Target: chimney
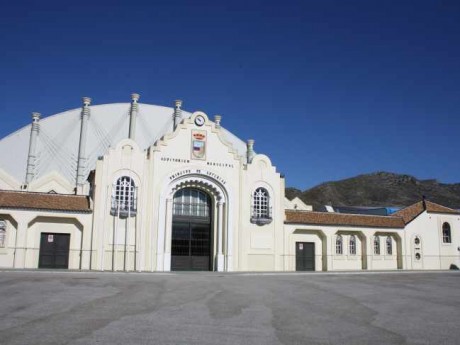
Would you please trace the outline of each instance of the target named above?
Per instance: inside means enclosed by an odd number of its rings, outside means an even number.
[[[220,128],[221,127],[220,123],[221,123],[222,116],[220,115],[215,115],[214,120],[216,128]]]
[[[251,163],[253,158],[255,154],[254,149],[253,149],[255,141],[253,139],[249,139],[248,141],[247,139],[247,162],[250,163]]]
[[[90,114],[90,109],[89,107],[91,103],[91,98],[87,97],[83,97],[82,101],[83,101],[82,109],[81,114],[81,125],[79,146],[77,166],[77,181],[76,179],[77,187],[78,192],[78,187],[83,185],[85,181],[84,170],[85,172],[86,155],[85,151],[86,147],[87,127],[88,122]]]
[[[129,134],[129,139],[135,140],[136,121],[138,110],[138,101],[141,95],[134,93],[132,94],[131,95],[131,100],[132,98],[130,113]]]
[[[27,163],[26,175],[26,179],[25,183],[28,184],[33,180],[34,176],[35,165],[36,157],[36,149],[37,139],[39,132],[40,126],[39,122],[40,120],[41,114],[33,111],[32,116],[32,121],[30,137],[29,145],[29,149]]]
[[[181,100],[177,100],[175,101],[174,114],[174,130],[176,129],[178,124],[179,124],[181,118],[182,112],[181,108],[182,104],[182,102]]]

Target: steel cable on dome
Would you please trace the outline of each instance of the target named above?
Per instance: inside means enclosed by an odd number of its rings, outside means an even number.
[[[102,127],[96,119],[94,115],[91,122],[95,124],[94,125],[93,131],[97,131],[100,136],[101,140],[95,147],[88,156],[87,160],[90,164],[87,165],[85,173],[89,173],[88,172],[89,167],[94,165],[94,163],[97,159],[101,153],[106,152],[108,148],[112,146],[112,140],[118,141],[114,139],[123,126],[127,118],[127,113],[129,116],[129,111],[122,114],[120,118],[111,129],[106,133]]]
[[[70,137],[69,132],[74,128],[74,124],[70,121],[63,129],[59,131],[57,135],[53,138],[49,135],[43,127],[40,129],[41,135],[38,136],[39,140],[43,139],[43,147],[49,151],[52,155],[51,156],[45,156],[39,155],[40,159],[36,160],[37,164],[38,175],[44,171],[39,167],[41,165],[47,167],[52,160],[54,154],[57,158],[61,158],[61,164],[63,158],[64,160],[66,166],[73,163],[72,156],[75,156],[70,151],[65,145],[65,144]],[[65,155],[71,158],[70,162],[62,156]],[[42,164],[42,159],[46,159],[45,164]],[[54,150],[47,148],[48,145],[54,149]],[[62,153],[63,150],[67,152]],[[76,164],[74,168],[76,169]]]
[[[42,129],[40,132],[40,137],[43,142],[43,147],[48,154],[48,157],[44,156],[46,159],[43,163],[41,160],[37,166],[38,175],[43,172],[42,166],[48,168],[54,157],[62,164],[60,168],[64,168],[67,172],[68,177],[72,176],[71,180],[75,178],[74,174],[76,171],[76,166],[71,159],[70,163],[65,157],[62,152],[59,148],[54,142],[52,138]],[[67,155],[71,157],[72,156],[70,152],[67,152]],[[72,167],[73,164],[74,170]]]

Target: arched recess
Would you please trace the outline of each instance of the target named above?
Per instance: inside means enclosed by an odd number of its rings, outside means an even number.
[[[316,267],[321,267],[322,271],[328,271],[327,255],[328,257],[327,248],[327,241],[325,233],[321,230],[311,229],[296,229],[290,237],[288,252],[288,259],[290,258],[291,262],[287,265],[289,270],[295,270],[296,250],[296,242],[318,242],[314,240],[314,238],[319,240],[321,248],[321,266],[315,264]],[[315,260],[318,256],[319,248],[315,248]],[[314,235],[313,241],[311,235]]]
[[[402,239],[400,235],[398,233],[394,232],[387,232],[379,231],[374,233],[374,235],[383,238],[391,237],[395,242],[396,246],[396,259],[397,269],[403,269],[402,245]],[[382,255],[386,255],[386,246],[384,246],[380,248],[380,254]],[[393,249],[392,255],[394,255],[394,251]]]
[[[159,203],[159,215],[157,239],[157,258],[156,267],[157,271],[171,271],[171,247],[173,196],[179,190],[186,188],[195,188],[203,191],[211,197],[216,220],[213,234],[217,240],[217,249],[215,255],[215,265],[214,269],[218,271],[232,271],[233,267],[232,263],[233,259],[233,238],[234,234],[233,229],[233,200],[231,192],[228,187],[223,185],[218,179],[212,177],[203,170],[198,173],[193,173],[190,169],[190,173],[173,179],[166,184],[161,193]],[[171,176],[176,175],[172,172]],[[220,177],[219,180],[224,181]]]
[[[26,245],[27,249],[25,261],[26,261],[26,268],[34,268],[38,267],[38,258],[40,247],[40,235],[47,232],[61,234],[70,234],[69,262],[69,269],[82,269],[83,245],[83,233],[84,227],[80,220],[74,217],[64,217],[58,216],[54,217],[48,216],[37,216],[30,221],[27,226],[27,233]]]
[[[350,236],[355,236],[358,240],[359,247],[360,248],[356,247],[356,254],[353,254],[358,258],[359,256],[361,262],[360,267],[363,271],[368,269],[368,265],[367,244],[366,246],[367,241],[367,237],[363,231],[355,230],[347,231],[341,230],[336,232],[336,234],[344,235],[347,237],[347,241],[343,244],[347,251],[348,257],[353,256],[349,252],[349,242]]]

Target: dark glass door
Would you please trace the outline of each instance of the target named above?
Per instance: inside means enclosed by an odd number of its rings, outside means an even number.
[[[206,271],[211,269],[211,228],[210,223],[204,223],[187,221],[173,221],[172,234],[171,263],[171,270],[199,270]]]
[[[315,244],[311,242],[296,242],[296,271],[315,271]]]
[[[39,268],[58,268],[67,269],[68,267],[69,254],[70,238],[70,234],[46,233],[42,233],[41,236],[39,258]]]

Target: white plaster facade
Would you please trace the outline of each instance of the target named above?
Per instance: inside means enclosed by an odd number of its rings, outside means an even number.
[[[55,169],[59,162],[50,164],[49,170],[38,174],[26,186],[16,174],[18,167],[0,166],[0,189],[14,191],[33,197],[35,193],[80,194],[89,198],[91,207],[86,211],[66,211],[5,205],[0,202],[0,219],[5,225],[3,243],[0,249],[0,268],[38,268],[39,262],[41,233],[70,234],[68,269],[122,271],[170,271],[172,267],[174,196],[178,191],[189,188],[204,192],[210,199],[210,214],[209,271],[292,271],[299,269],[297,251],[300,243],[314,244],[313,267],[316,271],[354,270],[448,269],[454,266],[460,267],[460,213],[451,210],[437,213],[425,210],[407,222],[395,222],[395,217],[368,216],[376,225],[364,225],[351,214],[343,224],[308,222],[309,217],[316,213],[299,199],[290,201],[285,198],[285,181],[267,156],[254,153],[250,141],[247,148],[232,134],[222,128],[220,116],[212,122],[203,111],[183,116],[177,116],[178,122],[163,133],[151,145],[145,133],[141,141],[128,137],[106,140],[112,144],[97,145],[93,137],[89,155],[101,149],[91,169],[87,169],[88,182],[75,187],[76,181],[61,173],[65,168]],[[120,177],[127,177],[134,182],[136,207],[123,216],[113,210],[114,190]],[[267,215],[261,223],[255,218],[254,194],[259,188],[268,194]],[[287,210],[308,216],[304,220],[296,222],[288,219]],[[13,134],[0,142],[0,154],[8,150],[4,147],[12,144]],[[443,226],[446,222],[450,228],[450,243],[444,243]],[[205,149],[195,156],[193,149],[202,150],[202,146],[195,146],[194,137],[203,143]],[[177,114],[160,106],[162,116]],[[24,130],[20,130],[16,140],[24,140]],[[121,109],[107,105],[96,107],[107,109]],[[59,119],[60,123],[67,124],[66,120]],[[379,244],[376,252],[376,235]],[[394,222],[386,224],[389,217]],[[85,163],[92,164],[88,158]]]

